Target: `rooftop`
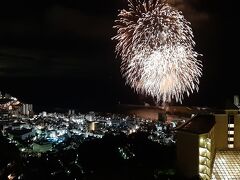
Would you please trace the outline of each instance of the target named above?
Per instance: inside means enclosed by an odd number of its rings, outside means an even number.
[[[215,124],[215,116],[211,114],[200,114],[202,115],[197,115],[177,128],[175,129],[179,131],[184,131],[196,134],[201,134],[208,133],[212,128]]]

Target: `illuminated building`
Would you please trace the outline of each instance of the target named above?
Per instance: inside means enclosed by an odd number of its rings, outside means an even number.
[[[235,105],[231,107],[228,107],[225,111],[220,114],[217,114],[215,115],[216,119],[216,135],[217,133],[216,140],[216,145],[219,150],[236,149],[240,149],[240,117],[239,110]]]
[[[217,151],[213,169],[212,180],[219,179],[240,179],[240,118],[239,109],[237,105],[238,101],[236,97],[234,99],[234,105],[227,107],[225,111],[220,114],[215,114],[216,120],[216,135],[215,133],[216,145]]]
[[[32,114],[33,110],[33,108],[32,104],[22,104],[22,114],[28,116],[31,114]]]
[[[69,109],[68,114],[69,116],[74,115],[75,115],[75,110],[71,109]]]
[[[239,97],[240,96],[236,95],[234,97],[234,105],[239,106]]]
[[[213,163],[215,152],[215,146],[214,131],[215,119],[214,115],[197,115],[190,120],[183,124],[177,128],[177,161],[179,174],[186,178],[193,178],[200,177],[203,179],[210,179],[212,171]]]
[[[52,143],[48,142],[41,142],[37,143],[33,143],[32,145],[32,148],[34,152],[39,152],[43,153],[49,151],[53,150],[52,149]]]
[[[46,117],[47,116],[47,112],[43,111],[42,113],[42,117]]]
[[[233,104],[229,106],[223,111],[221,113],[217,113],[213,115],[199,115],[193,118],[185,123],[181,126],[177,128],[177,154],[178,168],[179,172],[183,177],[190,178],[199,177],[202,179],[224,179],[228,178],[233,179],[240,179],[240,169],[236,167],[240,167],[240,114],[239,108]]]
[[[21,111],[21,107],[20,102],[16,99],[18,98],[13,97],[7,98],[3,96],[2,95],[0,91],[0,117],[4,118],[5,119],[9,117],[17,117],[20,111]]]
[[[88,122],[88,130],[89,132],[94,131],[95,131],[96,127],[96,122]]]

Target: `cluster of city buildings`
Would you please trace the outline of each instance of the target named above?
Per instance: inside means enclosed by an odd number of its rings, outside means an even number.
[[[112,113],[98,113],[94,112],[82,113],[77,113],[72,109],[65,113],[51,113],[43,112],[38,114],[34,114],[32,105],[22,103],[15,98],[7,94],[3,95],[0,92],[0,128],[3,135],[7,137],[10,143],[16,144],[23,156],[36,155],[48,152],[57,152],[64,149],[77,149],[82,142],[102,137],[108,133],[115,135],[123,133],[127,135],[137,132],[146,132],[149,134],[148,138],[153,141],[163,145],[176,144],[177,168],[177,173],[187,179],[199,178],[204,180],[229,178],[234,179],[240,179],[240,140],[240,109],[238,96],[234,96],[234,103],[223,110],[219,111],[213,110],[207,108],[169,107],[163,109],[158,107],[145,107],[135,106],[127,107],[131,115]],[[132,154],[122,147],[117,148],[122,155],[124,159],[128,159]]]
[[[28,116],[34,115],[33,114],[33,106],[32,104],[28,104],[22,103],[15,97],[13,97],[9,94],[5,93],[4,95],[0,90],[0,118],[4,120],[4,119],[8,119],[10,117]]]
[[[0,124],[2,133],[8,138],[11,143],[15,143],[23,154],[36,154],[51,151],[58,151],[64,148],[75,148],[82,142],[89,139],[98,138],[102,138],[106,133],[117,134],[123,133],[127,135],[140,131],[144,131],[149,133],[149,139],[161,144],[168,144],[175,143],[174,134],[172,130],[176,126],[177,122],[166,123],[162,121],[158,121],[151,119],[144,119],[136,116],[110,113],[98,113],[94,112],[84,113],[77,113],[73,110],[69,110],[68,113],[52,113],[42,112],[38,114],[33,113],[32,105],[19,102],[16,98],[10,96],[6,97],[6,95],[1,97],[1,107],[0,112],[2,112]]]

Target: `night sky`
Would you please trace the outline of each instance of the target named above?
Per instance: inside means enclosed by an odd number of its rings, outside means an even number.
[[[126,8],[127,4],[126,0],[94,0],[90,1],[72,0],[54,0],[16,1],[10,0],[0,4],[0,91],[7,92],[25,102],[34,104],[37,110],[55,107],[64,108],[76,108],[84,110],[109,109],[119,102],[134,104],[152,103],[151,99],[136,94],[129,87],[125,85],[119,71],[119,59],[115,57],[114,48],[116,42],[111,41],[111,37],[116,33],[112,28],[119,9]],[[235,26],[239,21],[233,7],[237,8],[235,4],[229,2],[223,3],[216,0],[171,0],[175,7],[181,10],[185,16],[192,24],[196,45],[196,50],[202,55],[203,67],[203,75],[200,81],[200,91],[185,98],[183,105],[223,106],[227,98],[232,98],[234,94],[240,94],[240,89],[238,71],[238,40],[239,29]]]

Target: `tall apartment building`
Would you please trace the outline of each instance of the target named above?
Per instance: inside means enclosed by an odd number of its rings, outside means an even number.
[[[178,171],[184,178],[189,179],[198,177],[205,180],[210,180],[212,176],[213,166],[214,161],[216,152],[220,152],[222,151],[226,152],[235,151],[240,151],[240,112],[237,106],[233,104],[220,113],[216,113],[203,115],[198,115],[194,117],[176,129],[177,131],[177,155]]]

